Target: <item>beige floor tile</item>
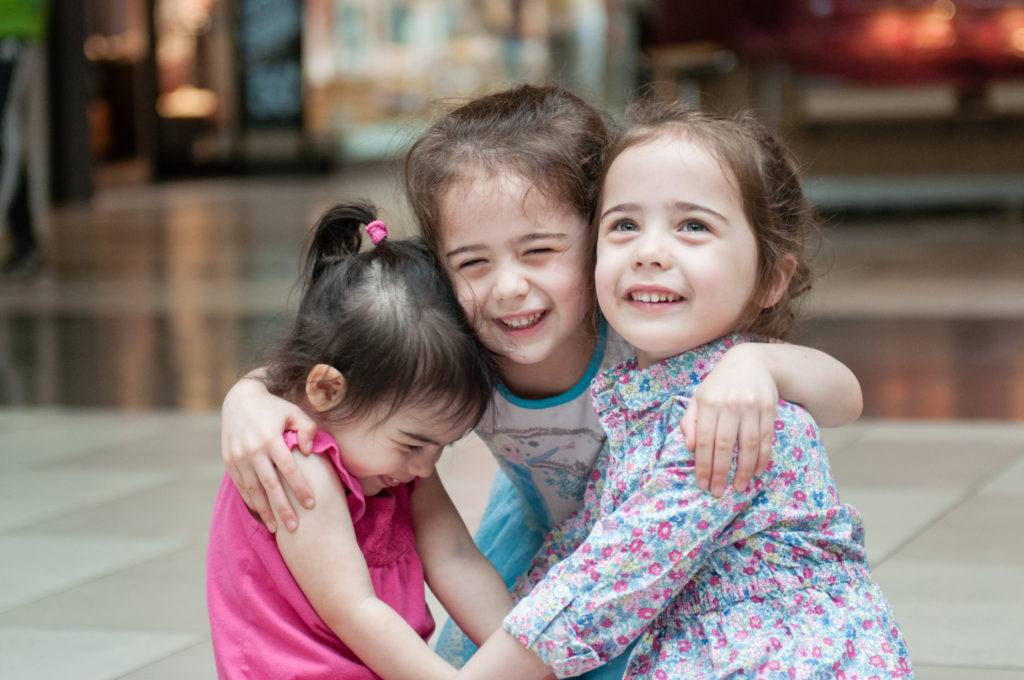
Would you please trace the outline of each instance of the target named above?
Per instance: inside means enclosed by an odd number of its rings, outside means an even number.
[[[841,501],[856,508],[863,520],[865,529],[865,542],[870,564],[874,567],[886,560],[961,500],[948,492],[924,489],[865,488],[838,483]]]
[[[972,667],[943,667],[914,664],[915,680],[1024,680],[1024,669],[1014,670],[997,670]]]
[[[843,486],[853,485],[865,487],[964,490],[976,488],[1016,461],[1022,453],[1021,440],[1014,441],[993,437],[980,429],[936,431],[915,428],[916,434],[902,427],[893,429],[880,427],[872,429],[832,460],[833,471],[842,491]]]
[[[922,532],[894,556],[895,560],[933,561],[942,564],[988,566],[1016,566],[1024,570],[1024,531],[1021,521],[1024,516],[1024,495],[1012,496],[985,496],[973,497],[958,505]],[[1024,622],[1024,607],[1020,616]]]
[[[180,541],[152,539],[117,540],[92,537],[84,538],[33,536],[18,536],[0,533],[0,553],[3,557],[3,575],[0,579],[0,612],[45,596],[68,589],[102,576],[160,556],[166,556],[183,547]]]
[[[1024,645],[1019,644],[1024,635],[1024,592],[1016,585],[1024,581],[1024,564],[1006,565],[956,564],[931,560],[891,559],[873,571],[875,580],[881,585],[903,630],[913,661],[922,665],[975,667],[986,669],[1024,669]]]
[[[152,489],[170,480],[168,473],[157,470],[147,471],[82,470],[62,468],[37,471],[7,470],[0,479],[0,530],[11,530],[45,521],[63,515],[84,510],[101,503]]]
[[[181,651],[155,661],[141,668],[118,677],[117,680],[217,680],[217,676],[212,648],[208,639]]]
[[[73,678],[77,680],[113,680],[132,670],[194,645],[199,641],[192,635],[161,635],[125,632],[112,632],[93,629],[78,630],[23,628],[0,628],[0,677],[21,680],[53,680],[57,678]]]

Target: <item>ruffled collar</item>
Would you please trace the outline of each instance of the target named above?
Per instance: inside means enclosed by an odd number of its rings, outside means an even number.
[[[341,481],[348,491],[347,495],[350,513],[354,522],[359,520],[366,511],[367,502],[359,479],[349,473],[342,463],[337,442],[329,433],[322,430],[317,430],[311,446],[311,453],[325,455],[332,461]],[[284,439],[289,448],[294,449],[298,447],[297,433],[291,429],[283,433]]]
[[[631,411],[640,411],[658,407],[675,396],[690,396],[716,365],[723,355],[736,344],[753,341],[748,335],[732,334],[692,350],[668,358],[639,370],[636,356],[598,375],[592,383],[592,396],[598,415],[607,410],[624,408]]]

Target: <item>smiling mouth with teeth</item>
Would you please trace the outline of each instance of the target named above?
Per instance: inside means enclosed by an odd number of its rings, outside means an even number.
[[[661,292],[638,291],[630,294],[630,299],[640,302],[648,303],[675,302],[681,300],[681,296],[669,293]]]
[[[533,325],[539,321],[545,312],[538,312],[527,317],[525,317],[514,319],[500,319],[501,323],[507,327],[514,329],[519,329],[526,328]]]

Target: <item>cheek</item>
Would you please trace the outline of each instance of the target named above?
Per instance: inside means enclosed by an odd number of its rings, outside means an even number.
[[[463,311],[471,325],[476,326],[477,322],[479,303],[479,297],[473,286],[468,280],[456,273],[449,272],[450,278],[452,283],[459,303]]]

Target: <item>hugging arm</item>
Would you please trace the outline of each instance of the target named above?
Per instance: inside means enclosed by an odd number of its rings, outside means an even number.
[[[455,677],[455,669],[435,654],[411,626],[391,607],[376,597],[365,561],[356,539],[343,488],[329,460],[321,455],[306,456],[296,453],[294,457],[298,468],[304,473],[319,501],[315,509],[300,509],[301,523],[295,532],[279,532],[275,535],[278,547],[292,575],[317,613],[342,641],[373,671],[387,680],[422,679],[437,680]]]
[[[222,408],[221,439],[221,455],[227,471],[247,506],[257,514],[268,530],[275,533],[278,519],[293,531],[299,522],[295,509],[301,506],[313,507],[314,494],[281,435],[287,430],[297,431],[300,451],[308,453],[317,428],[315,422],[297,406],[270,393],[261,379],[262,369],[257,369],[238,381],[226,394]],[[298,499],[293,504],[281,483],[282,477]]]
[[[435,472],[429,477],[421,479],[410,499],[418,553],[423,564],[426,579],[432,591],[455,622],[475,644],[480,645],[501,627],[501,623],[514,603],[498,572],[476,546],[466,526]]]
[[[737,463],[733,484],[738,491],[745,490],[752,476],[763,472],[768,464],[774,438],[774,430],[779,398],[804,406],[821,426],[830,427],[845,425],[857,419],[863,407],[861,388],[855,375],[843,364],[826,353],[810,348],[786,343],[740,343],[728,350],[694,394],[681,425],[687,444],[696,454],[696,481],[699,486],[720,496],[725,490],[735,448],[738,444]]]

